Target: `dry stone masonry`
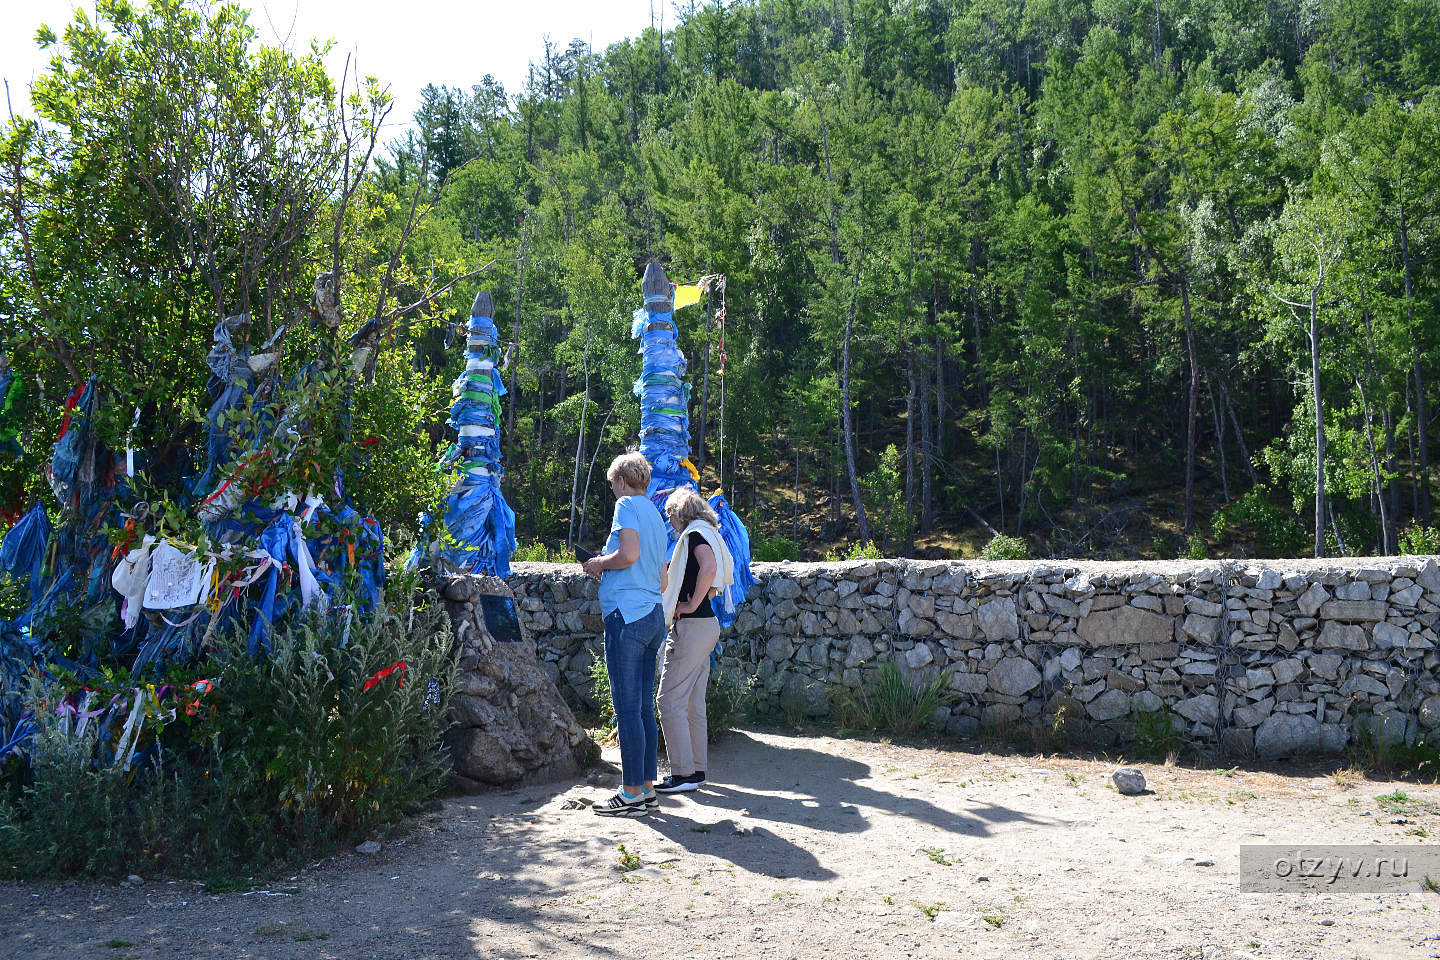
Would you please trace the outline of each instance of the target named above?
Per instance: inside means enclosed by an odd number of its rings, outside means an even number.
[[[762,708],[823,716],[835,690],[862,687],[872,667],[889,659],[917,677],[947,670],[956,701],[936,718],[957,735],[1027,724],[1082,721],[1098,745],[1125,739],[1138,718],[1168,717],[1189,742],[1237,756],[1275,757],[1340,750],[1363,733],[1391,741],[1440,727],[1439,565],[1434,558],[1402,557],[1312,561],[1127,563],[1051,562],[966,563],[889,560],[818,564],[754,564],[757,585],[735,625],[722,636],[726,656],[758,676]],[[593,581],[566,564],[517,564],[511,579],[522,623],[537,642],[542,665],[573,704],[590,705],[589,670],[602,630]]]

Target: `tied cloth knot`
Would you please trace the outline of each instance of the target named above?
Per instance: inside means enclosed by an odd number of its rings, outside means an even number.
[[[379,684],[382,680],[398,670],[399,674],[397,685],[403,687],[406,665],[405,661],[397,661],[389,667],[379,670],[365,681],[363,685],[363,691],[368,691]]]

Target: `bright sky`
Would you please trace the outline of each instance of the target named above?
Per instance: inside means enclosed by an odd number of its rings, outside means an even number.
[[[396,102],[390,117],[398,129],[412,118],[420,89],[428,83],[468,88],[490,72],[513,94],[521,88],[529,61],[541,59],[545,34],[563,51],[573,37],[585,40],[598,51],[619,40],[638,35],[664,7],[667,31],[673,16],[668,0],[506,0],[399,0],[240,0],[252,10],[251,23],[268,43],[290,38],[290,46],[303,49],[309,37],[335,39],[330,72],[337,77],[349,52],[363,75],[371,73],[390,86]],[[31,80],[42,73],[53,50],[42,54],[32,41],[37,27],[44,22],[60,34],[78,6],[94,13],[94,0],[0,0],[0,76],[7,80],[16,113],[29,113],[28,90]]]

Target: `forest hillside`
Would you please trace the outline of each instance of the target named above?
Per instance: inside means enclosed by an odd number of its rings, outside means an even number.
[[[453,335],[480,286],[493,291],[501,334],[514,342],[502,444],[521,542],[598,541],[609,509],[602,466],[638,433],[636,344],[628,331],[644,264],[658,260],[680,284],[715,276],[702,303],[676,313],[691,380],[692,443],[707,493],[722,486],[755,537],[757,557],[817,558],[870,540],[887,555],[972,556],[997,534],[1024,539],[1032,556],[1100,557],[1434,552],[1431,455],[1440,333],[1440,15],[1419,0],[720,0],[676,4],[677,23],[601,51],[553,42],[566,25],[548,25],[523,89],[505,90],[478,67],[469,89],[427,87],[410,134],[387,147],[348,218],[369,241],[350,253],[397,302],[423,305],[386,334],[407,347],[388,352],[357,401],[358,429],[378,436],[364,495],[387,527],[408,524],[445,486],[429,467],[444,450],[449,386],[464,362]],[[191,354],[145,414],[151,439],[193,429],[202,407],[210,315],[172,345]],[[21,374],[51,384],[29,419],[51,429],[74,378],[50,353],[11,355]],[[22,500],[49,445],[34,441],[0,478]],[[23,318],[35,297],[17,273],[0,285],[0,314]],[[435,294],[494,258],[504,263]]]

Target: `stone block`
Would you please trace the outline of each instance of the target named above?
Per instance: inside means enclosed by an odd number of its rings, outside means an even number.
[[[772,636],[765,644],[765,656],[771,661],[778,662],[790,659],[794,652],[794,644],[790,638],[782,636]]]
[[[1321,619],[1333,621],[1372,622],[1384,620],[1387,612],[1385,602],[1370,600],[1357,601],[1333,600],[1320,605],[1319,614]]]
[[[1017,611],[1013,597],[999,597],[981,604],[977,611],[977,620],[980,631],[987,640],[996,641],[1015,639],[1019,637],[1019,624]]]
[[[924,643],[917,643],[912,649],[905,652],[900,659],[909,670],[918,670],[934,662],[934,655],[929,645]]]
[[[1369,641],[1365,629],[1355,624],[1343,624],[1333,621],[1326,622],[1315,642],[1317,647],[1324,649],[1364,650],[1369,648]]]
[[[1186,599],[1185,608],[1188,613],[1210,618],[1219,617],[1222,611],[1221,604],[1201,598],[1192,596]]]
[[[1187,615],[1181,625],[1181,632],[1187,637],[1198,642],[1207,643],[1213,643],[1217,641],[1219,636],[1220,622],[1217,618],[1205,616],[1195,613]],[[1218,611],[1219,604],[1214,605]]]
[[[1092,647],[1101,647],[1125,644],[1162,644],[1173,640],[1174,622],[1171,618],[1132,606],[1127,605],[1104,611],[1094,611],[1079,621],[1078,634],[1082,641]]]
[[[1194,722],[1213,725],[1219,721],[1219,703],[1215,696],[1207,694],[1201,694],[1176,703],[1174,708],[1176,713]]]
[[[1353,581],[1338,586],[1335,591],[1335,597],[1340,600],[1353,601],[1371,599],[1371,585],[1362,581]]]
[[[1004,657],[988,673],[988,681],[990,688],[1001,694],[1012,696],[1019,696],[1029,692],[1041,683],[1042,674],[1029,660],[1018,657]]]
[[[1340,668],[1343,662],[1342,656],[1335,654],[1313,654],[1308,657],[1306,662],[1312,675],[1321,679],[1330,680],[1338,679]]]
[[[951,689],[959,693],[977,695],[985,692],[989,685],[988,677],[984,674],[964,672],[951,673],[950,684]]]
[[[1117,719],[1127,715],[1130,709],[1130,696],[1124,690],[1110,689],[1085,705],[1087,712],[1092,719],[1103,722]]]
[[[1323,604],[1329,600],[1329,594],[1324,587],[1317,583],[1312,583],[1308,590],[1297,598],[1297,607],[1304,616],[1309,617],[1315,616]]]
[[[1267,718],[1258,728],[1255,735],[1255,750],[1260,757],[1267,759],[1296,756],[1314,752],[1321,747],[1321,723],[1311,714],[1300,714],[1276,713]]]

